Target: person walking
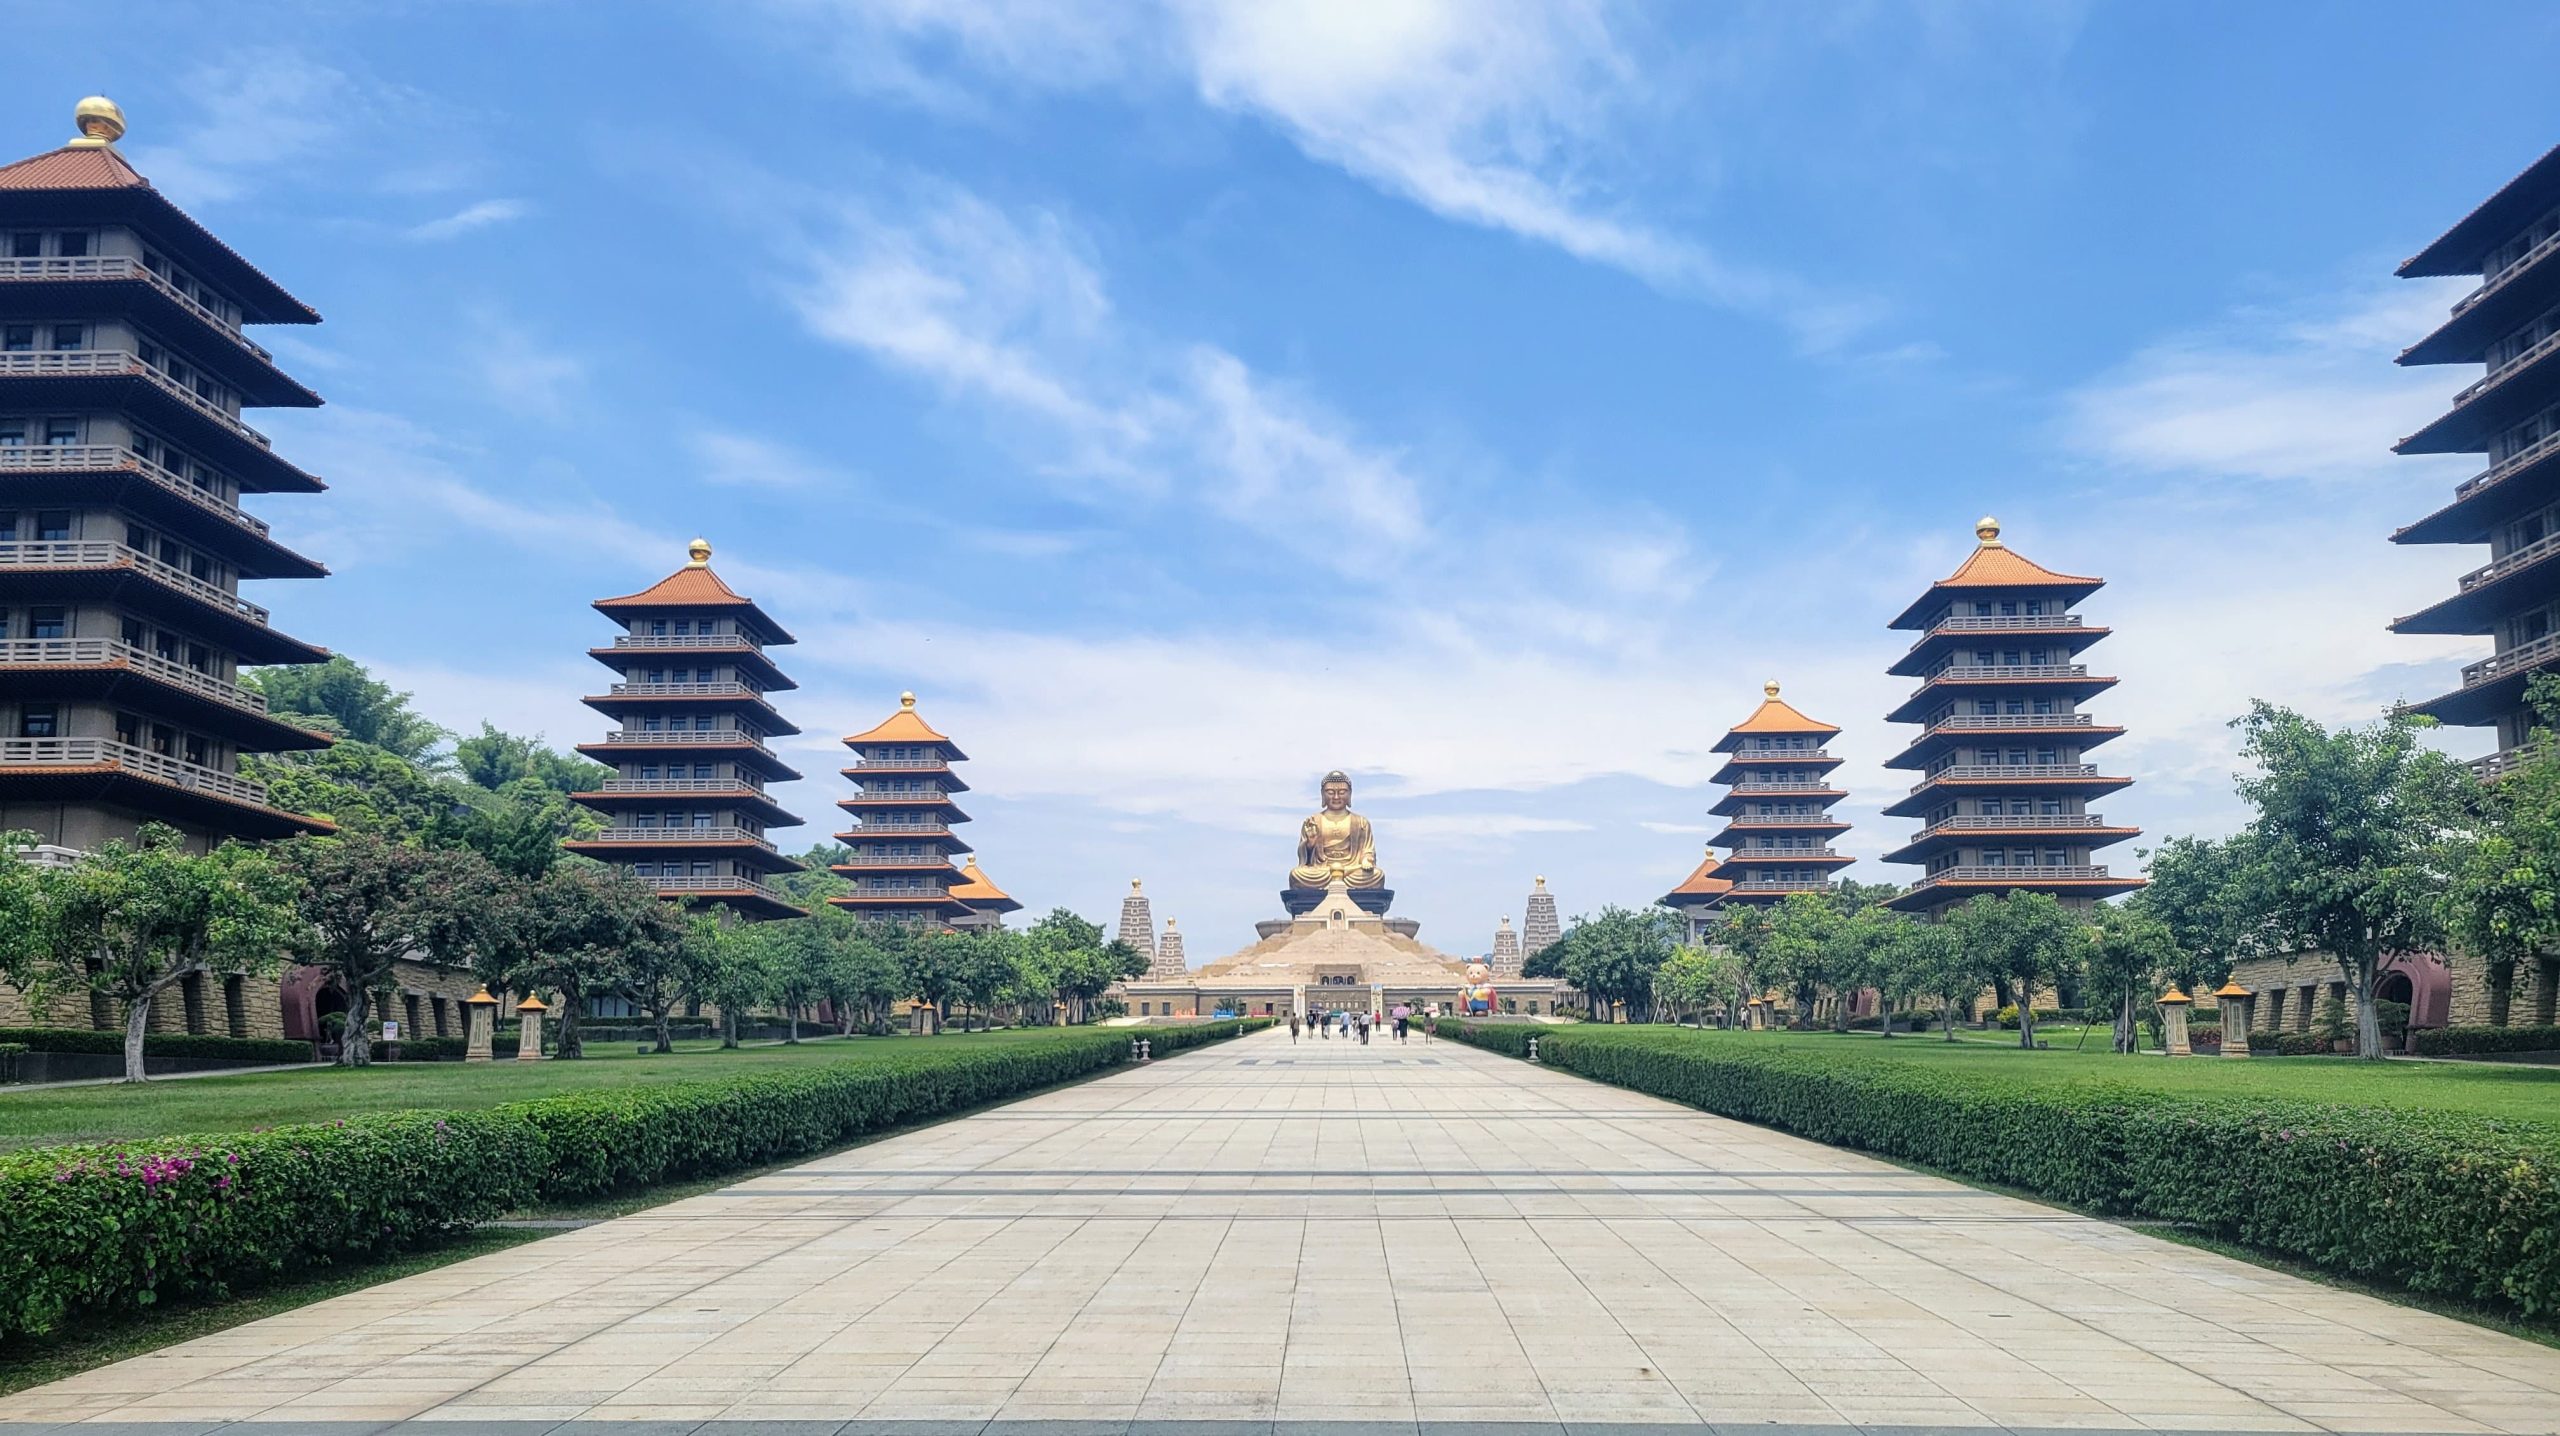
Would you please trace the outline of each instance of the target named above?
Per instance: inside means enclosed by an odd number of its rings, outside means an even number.
[[[1298,1014],[1293,1010],[1289,1018],[1289,1027],[1293,1045],[1299,1041],[1301,1024]]]
[[[1409,1014],[1398,1013],[1394,1021],[1394,1033],[1396,1041],[1401,1045],[1406,1042],[1408,1034]]]
[[[1424,1021],[1424,1028],[1426,1045],[1430,1045],[1436,1037],[1436,1028],[1437,1014],[1435,1010],[1425,1012]]]

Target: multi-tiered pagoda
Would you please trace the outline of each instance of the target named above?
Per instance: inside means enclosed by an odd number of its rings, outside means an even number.
[[[1924,825],[1886,861],[1924,864],[1924,877],[1887,905],[1932,917],[1978,894],[2024,890],[2048,892],[2077,907],[2144,885],[2092,862],[2094,850],[2138,836],[2138,828],[2113,826],[2087,809],[2090,801],[2129,786],[2130,778],[2103,776],[2083,755],[2123,730],[2101,724],[2080,705],[2116,684],[2114,677],[2092,676],[2078,656],[2109,633],[2068,611],[2102,586],[2103,580],[2055,573],[2005,547],[1997,521],[1986,517],[1977,526],[1978,547],[1949,577],[1935,584],[1890,624],[1921,635],[1889,672],[1922,680],[1887,721],[1921,724],[1923,729],[1886,766],[1920,770],[1923,778],[1885,814],[1920,818]]]
[[[968,908],[966,913],[953,919],[953,927],[965,929],[993,929],[1002,927],[1005,914],[1020,910],[1023,904],[1003,891],[983,874],[975,855],[967,858],[956,882],[950,887],[950,895]]]
[[[918,923],[951,923],[970,915],[969,902],[952,891],[964,879],[951,860],[971,850],[953,829],[969,819],[953,799],[968,788],[952,768],[968,756],[949,738],[933,729],[918,713],[914,693],[902,693],[899,710],[873,729],[843,739],[857,760],[842,773],[861,786],[857,795],[837,801],[855,822],[853,828],[834,836],[852,850],[832,871],[850,881],[851,891],[827,900],[864,918]]]
[[[1686,923],[1688,940],[1693,943],[1707,942],[1717,927],[1725,920],[1724,905],[1735,885],[1711,844],[1706,847],[1702,861],[1685,880],[1658,900],[1658,904],[1680,914]]]
[[[1709,842],[1726,846],[1730,853],[1715,876],[1731,881],[1721,900],[1734,904],[1774,904],[1792,893],[1829,891],[1836,871],[1856,860],[1833,849],[1832,841],[1851,826],[1830,813],[1831,806],[1847,796],[1829,776],[1842,763],[1824,745],[1842,730],[1810,718],[1779,698],[1779,683],[1764,684],[1764,702],[1713,746],[1727,758],[1711,780],[1730,787],[1710,811],[1724,819],[1724,826]]]
[[[596,601],[596,610],[625,627],[612,644],[589,652],[618,676],[606,692],[583,700],[619,724],[603,741],[579,745],[578,751],[615,770],[597,791],[574,794],[575,800],[603,814],[609,826],[591,838],[566,844],[573,851],[611,863],[655,884],[662,897],[725,907],[751,919],[806,915],[768,882],[772,875],[802,870],[766,836],[770,829],[801,824],[770,795],[768,785],[800,777],[767,746],[768,738],[800,732],[773,708],[767,694],[795,687],[766,651],[796,640],[751,600],[736,593],[710,568],[711,545],[696,538],[684,566],[643,592]]]
[[[2529,677],[2560,664],[2560,150],[2555,148],[2396,271],[2403,277],[2478,275],[2480,285],[2455,304],[2448,320],[2397,358],[2402,365],[2482,364],[2483,376],[2454,396],[2449,411],[2395,446],[2401,454],[2480,453],[2487,467],[2458,486],[2451,502],[2393,535],[2398,544],[2488,544],[2488,563],[2461,577],[2457,593],[2392,625],[2397,633],[2487,635],[2494,653],[2462,669],[2459,687],[2410,707],[2450,725],[2495,727],[2497,750],[2474,766],[2486,778],[2513,768],[2539,720],[2525,701]]]
[[[274,838],[329,825],[275,808],[262,785],[237,774],[240,754],[326,746],[330,739],[268,716],[265,698],[239,681],[243,665],[317,663],[326,651],[276,631],[266,609],[239,596],[242,580],[322,577],[323,566],[282,546],[240,504],[245,494],[316,493],[324,487],[240,418],[244,407],[314,407],[322,401],[283,372],[243,326],[317,323],[320,317],[179,210],[119,155],[123,116],[111,102],[93,97],[76,108],[76,140],[0,169],[0,829],[33,831],[39,848],[85,850],[161,821],[208,845],[227,837]]]

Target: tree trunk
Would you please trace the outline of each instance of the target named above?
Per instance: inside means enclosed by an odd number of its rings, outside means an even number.
[[[2119,1055],[2131,1055],[2136,1049],[2134,1030],[2134,993],[2129,987],[2124,991],[2114,1025],[2113,1042],[2115,1052]]]
[[[663,1006],[656,1011],[655,1018],[656,1034],[654,1052],[663,1054],[672,1052],[670,1029],[670,1008]]]
[[[359,1067],[370,1064],[370,1046],[368,1032],[372,993],[369,987],[361,982],[350,982],[348,986],[347,1020],[341,1043],[340,1066]]]
[[[723,1004],[722,1013],[722,1041],[721,1046],[723,1050],[736,1049],[739,1045],[737,1033],[738,1027],[736,1010],[733,1006]]]
[[[150,1006],[155,989],[146,989],[142,994],[129,1002],[126,1018],[124,1051],[125,1071],[124,1082],[138,1082],[146,1080],[144,1044],[149,1022]]]
[[[788,1030],[787,1045],[796,1045],[800,1042],[799,1031],[799,1007],[795,1004],[786,1003]]]
[[[1880,1019],[1881,1033],[1884,1038],[1889,1039],[1894,1035],[1893,1024],[1893,1006],[1891,998],[1880,992]]]
[[[583,1004],[583,995],[563,989],[559,995],[557,1031],[555,1053],[561,1060],[578,1060],[583,1058],[583,1044],[579,1021]]]
[[[2023,1049],[2032,1049],[2034,1045],[2034,1019],[2032,1009],[2032,997],[2034,989],[2031,982],[2021,985],[2017,1006],[2019,1017],[2019,1046]]]
[[[2487,971],[2489,994],[2489,1026],[2507,1026],[2510,1020],[2514,982],[2517,963],[2511,958],[2490,964]]]
[[[2356,1053],[2360,1060],[2380,1060],[2382,1055],[2380,1026],[2374,993],[2378,961],[2368,960],[2359,965],[2357,977]]]
[[[1951,1044],[1958,1041],[1956,1030],[1958,1023],[1959,1004],[1957,999],[1950,995],[1942,994],[1943,1041]]]

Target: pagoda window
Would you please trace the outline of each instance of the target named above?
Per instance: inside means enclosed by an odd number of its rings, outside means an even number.
[[[129,747],[141,747],[142,731],[142,721],[137,715],[119,711],[115,716],[115,733],[117,742]]]
[[[1995,605],[1989,601],[1976,601],[1973,606],[1975,616],[1992,616],[1995,612]]]
[[[41,258],[43,251],[44,235],[40,232],[13,232],[10,237],[10,258]]]
[[[2060,800],[2048,798],[2039,801],[2038,810],[2041,815],[2050,816],[2063,816],[2063,805]]]
[[[707,762],[693,764],[692,776],[697,779],[709,780],[715,777],[715,765]]]
[[[30,705],[22,706],[20,713],[19,736],[23,738],[52,738],[60,735],[60,711],[56,705]]]
[[[86,349],[88,345],[89,331],[88,326],[76,323],[52,325],[51,346],[55,351],[74,351]]]
[[[691,826],[695,829],[708,829],[713,826],[712,819],[713,815],[709,812],[693,812],[691,816]]]
[[[38,640],[57,640],[69,637],[67,611],[61,607],[30,608],[28,615],[28,638]]]
[[[2058,750],[2050,748],[2036,749],[2035,760],[2037,764],[2049,766],[2056,764],[2061,761]]]
[[[68,511],[39,511],[35,517],[35,539],[40,542],[68,541],[72,538],[72,517]]]
[[[2018,615],[2020,610],[2018,602],[2014,600],[2004,600],[1999,602],[1998,609],[1999,615],[2005,617]]]
[[[0,352],[30,352],[34,350],[36,341],[36,326],[32,324],[13,324],[0,327]]]
[[[641,780],[657,780],[660,776],[660,769],[657,764],[640,765],[635,772],[635,777]]]
[[[656,733],[662,730],[664,719],[659,715],[648,715],[641,719],[640,731],[647,733]]]
[[[2051,715],[2055,713],[2055,705],[2052,699],[2039,698],[2032,701],[2031,712],[2036,715]]]
[[[198,735],[186,734],[183,740],[185,762],[204,767],[207,763],[207,744],[205,739]]]
[[[661,619],[647,621],[645,636],[665,636],[668,631],[666,620]]]
[[[49,446],[70,446],[80,443],[83,425],[78,417],[55,417],[46,420],[44,426],[44,443]]]
[[[2002,712],[2007,715],[2023,715],[2026,711],[2026,706],[2023,700],[2006,700],[2002,706]]]

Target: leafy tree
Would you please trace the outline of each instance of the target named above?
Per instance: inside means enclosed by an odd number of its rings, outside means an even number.
[[[596,791],[596,783],[612,776],[612,769],[574,754],[564,754],[544,744],[539,735],[526,737],[506,733],[484,720],[479,735],[460,739],[454,744],[453,761],[465,778],[485,790],[499,791],[526,780],[559,794]]]
[[[855,1026],[857,1013],[863,1030],[874,1033],[886,1031],[893,1004],[905,994],[905,968],[896,955],[876,938],[876,924],[863,922],[840,909],[828,909],[833,921],[841,924],[841,931],[831,935],[831,953],[825,981],[825,995],[838,1007],[840,1031],[849,1033]],[[813,914],[812,922],[825,915]]]
[[[1107,938],[1102,928],[1061,906],[1032,923],[1025,936],[1025,969],[1040,973],[1049,1000],[1065,1004],[1070,1021],[1086,1021],[1091,1003],[1116,981],[1143,975],[1148,965],[1143,955],[1130,945]]]
[[[944,942],[951,956],[953,994],[963,1002],[965,1014],[982,1015],[1019,984],[1021,935],[998,929],[954,933]]]
[[[1851,926],[1867,925],[1860,935],[1865,981],[1880,993],[1880,1035],[1888,1039],[1894,1035],[1894,1013],[1916,993],[1929,991],[1934,983],[1934,952],[1928,940],[1916,938],[1917,930],[1930,925],[1877,905],[1852,915]]]
[[[1633,910],[1611,905],[1595,916],[1578,917],[1561,937],[1524,964],[1523,976],[1562,976],[1584,993],[1595,1018],[1607,1014],[1615,1003],[1624,1003],[1630,1021],[1651,1020],[1654,973],[1683,946],[1684,926],[1679,916],[1659,908]]]
[[[2528,697],[2542,718],[2531,738],[2532,758],[2483,792],[2479,829],[2457,845],[2451,861],[2451,880],[2439,899],[2440,917],[2454,946],[2463,956],[2482,963],[2489,993],[2489,1021],[2496,1026],[2509,1022],[2517,969],[2527,961],[2548,965],[2560,948],[2560,746],[2553,745],[2551,728],[2560,708],[2560,676],[2541,672],[2530,679]]]
[[[7,978],[40,1005],[58,987],[98,992],[125,1005],[125,1080],[145,1079],[143,1048],[153,1000],[192,974],[215,970],[273,974],[300,939],[292,883],[263,850],[229,842],[201,855],[187,851],[182,833],[163,824],[149,824],[131,842],[111,839],[67,868],[38,873],[33,929],[8,943],[14,960]],[[12,926],[28,921],[23,908]]]
[[[851,893],[853,884],[830,870],[831,866],[849,860],[850,849],[840,844],[818,844],[794,857],[802,866],[802,871],[776,874],[770,880],[773,886],[795,903],[813,910],[828,897]]]
[[[287,665],[249,670],[242,675],[244,682],[266,696],[271,712],[284,717],[325,720],[321,726],[362,744],[381,749],[409,763],[429,765],[437,747],[452,735],[410,708],[412,694],[397,692],[372,677],[362,666],[340,653],[321,664]]]
[[[632,925],[617,956],[613,980],[621,995],[647,1014],[654,1029],[653,1052],[672,1052],[670,1025],[673,1010],[704,983],[713,957],[711,947],[674,904],[661,900],[634,913]]]
[[[1914,990],[1938,997],[1942,1006],[1944,1041],[1954,1043],[1960,1014],[1967,1013],[1990,978],[1987,968],[1950,923],[1912,921],[1897,930],[1895,962],[1908,974]]]
[[[350,739],[321,750],[240,756],[241,774],[267,785],[270,802],[286,810],[322,818],[343,830],[371,831],[397,837],[415,837],[469,805],[470,791],[386,749]]]
[[[25,859],[24,852],[36,844],[36,834],[24,831],[0,831],[0,977],[17,982],[22,974],[34,975],[51,951],[47,881],[50,872]]]
[[[2259,770],[2240,781],[2239,792],[2257,811],[2248,829],[2253,888],[2264,901],[2271,930],[2286,950],[2333,953],[2345,981],[2357,993],[2356,1042],[2358,1055],[2371,1061],[2381,1056],[2381,1035],[2372,991],[2382,963],[2391,955],[2429,947],[2442,935],[2440,893],[2450,885],[2457,837],[2470,826],[2477,790],[2464,769],[2419,741],[2430,720],[2396,714],[2377,724],[2329,730],[2302,715],[2260,701],[2235,724],[2243,733],[2243,753]]]
[[[959,991],[959,935],[945,930],[911,927],[901,924],[882,924],[879,937],[899,959],[905,974],[907,995],[933,1008],[938,1018],[947,1018],[950,1001]]]
[[[1842,941],[1847,914],[1829,893],[1801,892],[1788,894],[1769,913],[1767,933],[1761,944],[1764,976],[1790,991],[1796,1021],[1809,1021],[1818,995],[1834,983],[1834,969],[1844,955]]]
[[[2096,925],[2089,930],[2086,963],[2088,990],[2093,998],[2104,996],[2115,1009],[2113,1041],[2116,1053],[2129,1055],[2137,1050],[2136,1019],[2139,1012],[2160,989],[2161,980],[2187,959],[2169,926],[2144,908],[2126,904],[2101,905]]]
[[[2083,923],[2050,894],[2020,891],[2003,894],[1981,894],[1955,907],[1947,918],[1961,944],[1991,973],[2010,982],[2020,1017],[2020,1047],[2034,1047],[2033,999],[2038,986],[2055,983],[2076,964],[2083,941]]]
[[[775,986],[772,971],[772,939],[762,931],[774,924],[748,924],[720,914],[702,913],[690,918],[694,939],[703,949],[704,961],[688,995],[715,1006],[720,1014],[723,1050],[737,1048],[739,1017],[771,998]]]
[[[2188,836],[2171,838],[2147,854],[2149,884],[2125,903],[2161,924],[2174,950],[2168,974],[2189,988],[2220,986],[2236,962],[2270,950],[2264,903],[2250,888],[2259,872],[2251,854],[2250,839],[2246,833],[2217,841]]]
[[[604,820],[596,813],[573,803],[563,794],[532,780],[518,779],[494,794],[472,790],[473,801],[457,805],[427,827],[427,840],[443,845],[459,845],[479,853],[501,870],[526,881],[544,876],[564,855],[563,841],[600,831]]]
[[[548,989],[557,993],[557,1055],[564,1060],[582,1057],[581,1021],[592,998],[617,991],[624,980],[623,957],[665,907],[650,884],[593,862],[563,862],[528,884],[522,906],[522,936],[513,949],[506,985],[527,989]]]
[[[1742,982],[1742,961],[1729,950],[1692,945],[1683,947],[1663,962],[1654,975],[1653,990],[1656,1009],[1695,1017],[1717,1008],[1731,1015],[1733,995]]]
[[[799,1026],[803,1013],[828,995],[831,971],[836,961],[836,935],[844,925],[860,921],[839,909],[829,909],[808,918],[756,924],[754,929],[765,944],[770,998],[783,1009],[788,1026],[786,1042],[796,1045],[800,1040]]]
[[[302,956],[336,975],[348,996],[347,1027],[339,1062],[359,1067],[370,1063],[370,1007],[376,994],[388,986],[397,960],[414,957],[436,965],[475,965],[493,936],[487,925],[489,903],[502,881],[486,861],[471,853],[431,849],[360,831],[333,837],[303,836],[273,849],[277,867],[288,880],[305,935]]]

